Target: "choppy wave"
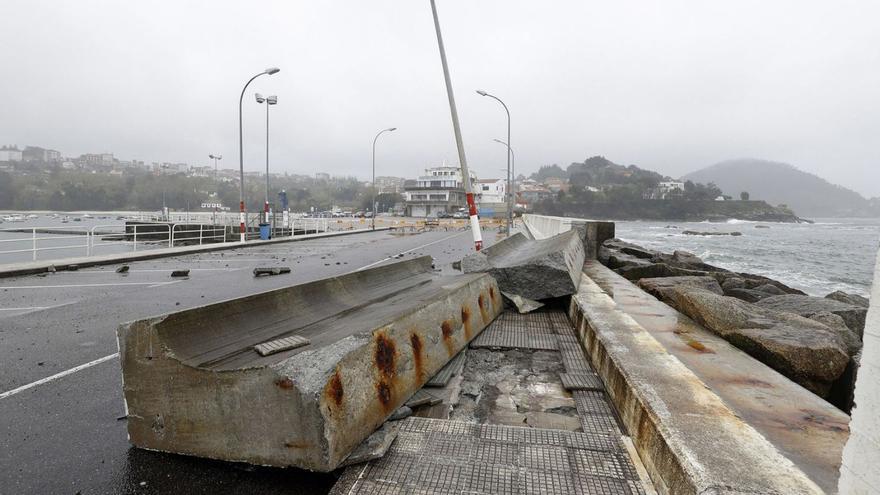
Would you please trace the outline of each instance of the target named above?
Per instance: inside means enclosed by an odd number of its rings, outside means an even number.
[[[727,224],[773,224],[769,229],[741,228],[742,236],[696,236],[684,235],[680,232],[687,229],[700,230],[707,222],[682,222],[674,224],[680,229],[665,229],[668,223],[654,222],[617,222],[617,235],[624,240],[666,252],[678,249],[692,252],[707,262],[733,271],[748,272],[770,277],[814,295],[824,295],[837,289],[868,296],[873,278],[874,265],[880,240],[880,219],[824,219],[814,224],[799,224],[730,220]]]

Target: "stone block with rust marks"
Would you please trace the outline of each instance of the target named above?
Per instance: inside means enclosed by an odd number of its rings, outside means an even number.
[[[443,276],[433,273],[429,256],[120,325],[118,333],[130,441],[139,448],[262,465],[292,466],[319,471],[332,471],[367,437],[501,312],[504,304],[494,278],[485,274]]]

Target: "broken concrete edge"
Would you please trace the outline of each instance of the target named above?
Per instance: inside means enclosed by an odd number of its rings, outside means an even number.
[[[460,265],[464,273],[485,272],[496,278],[499,287],[502,291],[536,301],[565,296],[576,292],[581,275],[584,261],[584,247],[579,231],[567,231],[555,236],[537,240],[529,240],[523,233],[518,233],[505,239],[482,251],[465,256]]]
[[[604,382],[608,393],[616,407],[652,480],[661,492],[698,494],[721,493],[786,494],[820,494],[824,491],[751,426],[742,421],[716,394],[629,316],[617,310],[614,301],[586,275],[581,280],[579,292],[571,298],[569,316],[575,324],[577,335],[591,363]]]
[[[484,274],[457,276],[434,296],[400,312],[383,324],[365,329],[324,347],[305,351],[263,367],[218,371],[185,365],[166,344],[158,327],[172,315],[166,315],[121,325],[117,331],[130,442],[144,449],[268,466],[292,466],[323,472],[335,470],[362,441],[476,336],[504,309],[500,293],[493,278]]]
[[[319,238],[323,238],[390,230],[390,226],[373,229],[362,229],[312,234],[266,240],[253,240],[243,244],[236,242],[154,249],[139,252],[97,256],[77,257],[63,259],[0,265],[0,278],[5,278],[50,272],[50,267],[54,267],[56,271],[69,270],[77,270],[81,268],[156,259],[192,254],[246,248],[256,246],[302,241]]]
[[[548,238],[570,230],[578,230],[584,245],[585,259],[596,259],[599,249],[604,241],[615,237],[615,222],[577,218],[548,216],[544,215],[526,214],[523,217],[523,223],[525,227],[526,235],[536,240]]]

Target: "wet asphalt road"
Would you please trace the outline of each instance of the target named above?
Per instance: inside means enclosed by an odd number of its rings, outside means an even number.
[[[336,275],[379,264],[424,255],[434,256],[438,267],[451,272],[450,263],[473,250],[470,231],[441,231],[401,236],[377,232],[192,255],[131,263],[128,274],[115,274],[118,264],[47,275],[0,279],[0,394],[105,357],[103,362],[0,399],[0,493],[76,494],[135,493],[217,494],[222,493],[299,494],[326,493],[336,479],[332,474],[316,474],[293,469],[254,468],[250,466],[132,449],[127,440],[119,368],[115,330],[119,323],[170,312]],[[258,266],[291,266],[293,274],[253,278],[252,269]],[[171,269],[191,269],[189,279],[170,279]],[[487,247],[494,241],[494,232],[484,232]]]

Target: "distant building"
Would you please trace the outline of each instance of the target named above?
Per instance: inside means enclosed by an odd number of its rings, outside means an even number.
[[[15,145],[8,146],[4,144],[0,149],[0,162],[21,162],[23,158],[22,155],[22,151],[18,149]]]
[[[475,191],[477,198],[477,202],[481,204],[498,203],[506,203],[506,197],[507,183],[506,179],[482,179],[475,182]]]
[[[685,190],[685,186],[683,182],[675,181],[660,181],[656,187],[644,191],[643,196],[644,199],[655,199],[664,200],[683,197]]]
[[[329,181],[330,179],[330,174],[328,173],[324,173],[318,172],[320,173],[315,173],[315,178],[316,180],[320,180]]]
[[[441,213],[453,213],[467,205],[460,167],[444,166],[425,169],[425,175],[419,177],[412,186],[408,180],[405,189],[405,216],[422,217],[434,217]],[[471,171],[471,181],[476,184],[476,175]]]
[[[377,176],[375,180],[375,187],[379,193],[402,193],[404,190],[406,180],[404,178],[389,176]]]
[[[568,191],[569,185],[566,181],[560,178],[556,177],[549,177],[544,180],[543,184],[546,188],[552,192],[557,193],[561,191]]]
[[[161,163],[154,162],[152,165],[152,169],[155,174],[160,175],[186,173],[189,171],[189,166],[184,163],[169,163],[165,162]]]
[[[189,175],[193,177],[213,177],[215,174],[214,168],[210,166],[204,166],[200,167],[194,166],[189,169]]]
[[[82,165],[94,167],[107,167],[111,166],[116,162],[112,153],[102,153],[94,154],[90,153],[81,155],[78,160]]]
[[[521,206],[525,209],[531,209],[536,202],[553,197],[554,193],[544,186],[536,184],[532,180],[532,183],[526,183],[520,184],[517,194],[517,206]]]
[[[22,153],[22,160],[28,162],[34,162],[53,163],[62,161],[60,152],[39,147],[30,146],[26,146]]]

